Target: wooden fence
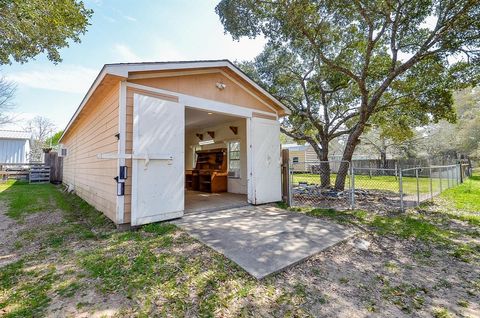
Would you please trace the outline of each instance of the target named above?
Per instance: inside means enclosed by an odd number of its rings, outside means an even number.
[[[47,153],[45,153],[45,158],[44,160],[46,165],[50,167],[50,182],[56,184],[58,184],[62,182],[63,176],[63,157],[59,157],[57,152],[53,152],[51,151]]]
[[[58,156],[57,152],[50,152],[45,154],[45,162],[31,163],[0,163],[0,181],[4,182],[9,179],[18,180],[24,180],[37,183],[46,182],[57,184],[62,182],[63,172],[63,158]]]

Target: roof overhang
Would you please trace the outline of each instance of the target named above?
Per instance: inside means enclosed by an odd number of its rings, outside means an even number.
[[[249,77],[229,60],[210,60],[206,61],[190,61],[168,62],[153,62],[129,63],[105,64],[91,86],[74,114],[67,125],[59,141],[61,141],[75,120],[81,112],[95,91],[102,82],[106,76],[118,77],[120,79],[128,79],[130,73],[141,72],[162,71],[209,68],[227,68],[233,72],[273,102],[277,106],[284,111],[285,114],[290,114],[290,110],[267,91]]]

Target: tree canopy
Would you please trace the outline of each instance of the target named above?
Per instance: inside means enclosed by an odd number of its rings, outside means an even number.
[[[61,61],[59,49],[69,46],[69,40],[80,43],[80,36],[86,32],[93,11],[85,8],[83,1],[69,0],[0,0],[0,64],[8,64],[14,61],[23,63],[46,51],[48,59],[56,63]]]
[[[293,114],[288,120],[292,129],[312,128],[316,134],[329,125],[324,109],[333,118],[338,108],[343,109],[342,114],[349,117],[340,127],[348,134],[342,160],[350,161],[364,131],[374,121],[385,119],[397,119],[399,124],[403,116],[424,123],[443,119],[454,120],[452,91],[478,83],[480,59],[480,2],[476,0],[352,0],[278,0],[266,1],[244,0],[223,0],[215,7],[226,32],[230,33],[234,39],[264,35],[269,42],[264,54],[273,49],[285,56],[294,55],[288,62],[297,73],[303,71],[303,78],[312,84],[306,84],[308,97],[319,106],[309,106],[305,99],[294,107],[287,103]],[[340,97],[335,107],[324,103],[319,93],[322,89]],[[336,188],[343,189],[348,165],[342,165],[336,180]],[[270,66],[272,74],[278,70]],[[283,88],[273,92],[282,93]]]

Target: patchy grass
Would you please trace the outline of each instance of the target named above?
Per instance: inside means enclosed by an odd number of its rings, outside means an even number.
[[[86,316],[103,313],[119,316],[138,316],[243,317],[260,316],[293,317],[330,316],[337,314],[338,307],[348,303],[351,308],[341,313],[365,316],[374,315],[395,317],[424,316],[448,317],[450,313],[444,308],[433,308],[448,297],[451,306],[459,310],[477,310],[477,298],[480,292],[480,281],[470,276],[477,271],[480,250],[476,236],[464,236],[473,227],[459,228],[452,225],[452,211],[444,212],[437,203],[403,213],[389,213],[380,215],[361,210],[339,212],[331,209],[300,209],[299,212],[356,228],[365,239],[371,240],[374,250],[364,251],[354,248],[352,244],[341,244],[285,271],[261,281],[255,280],[231,261],[195,240],[171,223],[161,223],[146,225],[134,231],[120,232],[98,211],[74,195],[64,193],[56,186],[11,183],[0,186],[0,196],[8,205],[5,212],[21,226],[11,248],[24,251],[20,260],[0,268],[0,315],[7,317]],[[60,223],[30,224],[30,219],[41,213],[46,219],[52,211],[62,211]],[[449,202],[454,199],[443,198]]]
[[[172,224],[167,223],[149,224],[135,231],[118,232],[103,215],[74,195],[64,193],[52,185],[31,185],[19,183],[13,183],[3,187],[0,195],[10,203],[6,214],[22,224],[28,224],[28,218],[36,213],[47,213],[44,209],[62,211],[64,219],[60,224],[45,224],[18,232],[18,243],[27,246],[34,241],[40,247],[32,254],[26,255],[19,261],[0,268],[0,315],[7,317],[38,317],[52,313],[48,311],[54,301],[71,302],[75,303],[67,308],[70,312],[55,312],[53,316],[75,316],[81,313],[89,315],[91,311],[113,308],[119,316],[184,316],[188,313],[201,317],[223,316],[228,312],[233,312],[235,316],[249,316],[263,311],[262,306],[266,303],[283,315],[297,316],[304,311],[294,303],[297,299],[287,290],[268,281],[260,283],[223,256],[202,245]],[[121,302],[105,303],[102,299],[118,294]],[[98,296],[86,299],[81,298],[93,289]],[[39,198],[23,200],[27,194]],[[23,202],[19,205],[10,206],[16,202]],[[262,295],[257,300],[255,295]]]

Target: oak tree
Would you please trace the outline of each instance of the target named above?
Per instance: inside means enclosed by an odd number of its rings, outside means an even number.
[[[313,57],[326,75],[340,74],[347,82],[343,91],[349,100],[357,100],[351,121],[342,128],[349,130],[342,160],[350,162],[363,133],[377,113],[407,107],[424,114],[433,121],[452,116],[452,91],[474,84],[478,81],[480,54],[480,2],[476,0],[408,0],[279,0],[264,1],[246,0],[222,0],[215,8],[226,31],[234,38],[264,36],[270,45],[290,48],[297,56],[297,61],[303,61],[305,56]],[[342,164],[335,182],[336,189],[343,189],[349,164]],[[314,127],[310,118],[305,117],[297,120],[310,122],[305,126]],[[322,75],[319,80],[325,80]]]

